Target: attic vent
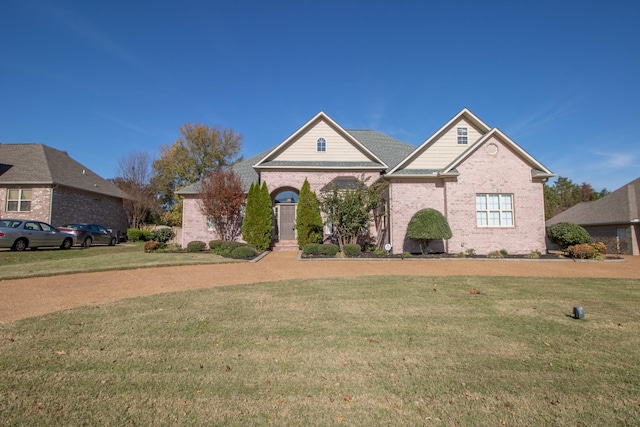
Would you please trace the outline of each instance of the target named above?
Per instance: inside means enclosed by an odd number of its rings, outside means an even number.
[[[84,175],[86,175],[86,171],[84,168],[82,171],[83,176]]]

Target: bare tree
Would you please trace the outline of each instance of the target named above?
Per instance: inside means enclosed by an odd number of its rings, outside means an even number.
[[[131,152],[121,158],[118,162],[118,177],[114,179],[114,183],[126,193],[129,195],[130,199],[124,199],[124,208],[128,218],[131,227],[135,228],[139,228],[151,214],[157,210],[158,204],[156,197],[150,186],[151,168],[153,160],[148,152],[141,151],[137,152]]]
[[[235,241],[241,234],[243,207],[246,197],[240,178],[230,169],[224,170],[214,170],[201,182],[200,197],[199,203],[201,212],[213,223],[216,232],[221,240],[228,241]]]

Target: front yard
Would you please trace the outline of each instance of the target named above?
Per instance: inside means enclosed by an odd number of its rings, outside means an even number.
[[[530,425],[635,425],[640,417],[640,280],[489,277],[436,277],[380,276],[372,277],[299,280],[224,287],[160,295],[80,308],[0,326],[0,410],[6,425],[480,425],[503,426]],[[581,305],[587,314],[581,321],[570,317],[573,305]]]
[[[123,243],[115,246],[95,246],[88,248],[75,247],[69,250],[49,249],[29,250],[22,252],[14,252],[7,250],[0,250],[0,280],[33,277],[41,277],[62,274],[129,269],[148,267],[222,263],[233,262],[243,262],[204,252],[196,253],[145,253],[143,249],[144,243]]]

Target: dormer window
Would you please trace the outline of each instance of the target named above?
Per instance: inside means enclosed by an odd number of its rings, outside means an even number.
[[[464,144],[464,145],[468,144],[468,138],[467,127],[458,127],[457,130],[457,143],[460,144]]]
[[[326,152],[326,141],[323,137],[317,139],[317,152]]]

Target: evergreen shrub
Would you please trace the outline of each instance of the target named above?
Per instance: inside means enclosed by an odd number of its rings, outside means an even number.
[[[345,256],[350,258],[357,257],[359,256],[362,250],[361,246],[358,244],[345,244],[343,247],[343,252]]]
[[[232,250],[230,253],[231,258],[238,259],[252,259],[256,257],[258,253],[255,247],[248,245],[241,245]]]
[[[547,230],[547,234],[551,241],[564,249],[575,245],[588,243],[592,240],[589,234],[582,226],[575,224],[566,222],[562,222],[550,226]]]
[[[187,251],[190,252],[199,252],[204,250],[206,246],[205,242],[201,241],[192,241],[188,243],[187,247]]]

